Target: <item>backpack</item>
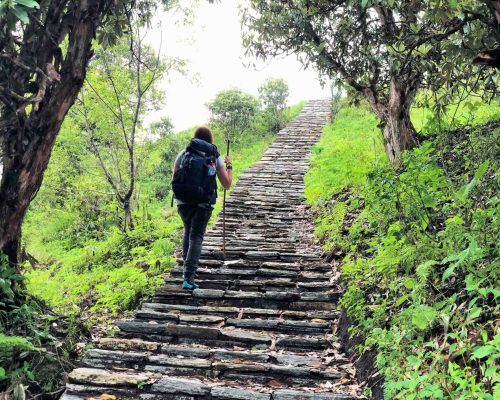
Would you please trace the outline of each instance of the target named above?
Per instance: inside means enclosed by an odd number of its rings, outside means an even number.
[[[198,204],[202,203],[215,204],[217,195],[216,172],[216,165],[219,154],[216,146],[200,139],[194,138],[187,147],[182,157],[180,165],[172,179],[172,188],[175,198],[187,204]]]

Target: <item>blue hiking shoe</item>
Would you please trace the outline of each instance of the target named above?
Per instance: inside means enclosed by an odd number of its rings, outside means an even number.
[[[184,280],[182,284],[182,288],[188,290],[193,290],[199,288],[199,286],[195,283],[192,281],[188,280]]]

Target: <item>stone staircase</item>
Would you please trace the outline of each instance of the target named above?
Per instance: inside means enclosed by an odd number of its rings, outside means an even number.
[[[197,279],[201,288],[190,292],[181,289],[182,261],[173,269],[164,286],[158,290],[151,301],[144,304],[132,320],[118,322],[119,332],[116,337],[100,339],[81,360],[82,367],[71,372],[63,399],[177,399],[181,400],[216,399],[297,400],[303,399],[342,400],[358,398],[353,366],[338,350],[332,332],[338,316],[336,305],[340,292],[337,282],[338,274],[320,258],[321,250],[313,242],[312,219],[303,203],[304,175],[307,170],[310,147],[317,141],[329,116],[329,101],[312,101],[307,104],[299,116],[281,131],[262,159],[241,175],[234,190],[228,199],[226,217],[227,249],[225,258],[222,252],[222,214],[206,236]]]

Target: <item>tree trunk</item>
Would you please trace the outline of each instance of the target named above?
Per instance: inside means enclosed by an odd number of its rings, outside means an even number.
[[[86,68],[92,54],[91,42],[95,37],[96,29],[102,18],[106,2],[101,0],[89,0],[76,3],[66,51],[66,56],[60,71],[60,81],[48,85],[45,95],[38,105],[28,113],[18,111],[18,107],[3,107],[0,136],[1,146],[4,153],[2,163],[3,170],[0,185],[0,251],[7,255],[11,264],[18,266],[22,223],[30,202],[36,195],[42,183],[44,171],[46,170],[54,143],[66,114],[76,98],[85,78]],[[19,93],[23,93],[23,88],[29,81],[29,75],[16,80],[16,88]],[[45,64],[38,67],[45,70]]]
[[[0,250],[7,255],[11,264],[18,265],[19,257],[19,246],[21,239],[21,226],[29,204],[40,187],[43,176],[43,171],[46,169],[55,137],[54,132],[43,140],[38,137],[31,143],[28,149],[23,155],[17,154],[13,157],[9,159],[7,163],[3,165],[3,171],[2,180],[0,186]]]
[[[385,147],[386,152],[389,159],[393,165],[399,165],[401,155],[403,151],[413,148],[418,144],[416,132],[410,119],[409,111],[405,110],[394,114],[389,111],[386,120],[382,122]]]
[[[125,201],[123,205],[124,213],[124,232],[125,232],[130,229],[133,229],[134,227],[132,215],[132,211],[131,206],[130,199],[125,200]]]
[[[380,127],[382,128],[386,153],[391,163],[397,167],[400,163],[400,158],[403,151],[408,150],[418,145],[418,135],[410,119],[410,110],[419,85],[420,79],[412,80],[409,78],[405,81],[401,78],[392,77],[391,81],[388,101],[385,103],[380,102],[371,91],[364,93],[373,111],[380,119]]]

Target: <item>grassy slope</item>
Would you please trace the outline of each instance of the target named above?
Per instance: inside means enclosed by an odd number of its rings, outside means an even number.
[[[489,178],[476,196],[491,200],[480,205],[468,199],[462,203],[455,199],[462,185],[467,184],[487,156],[484,150],[489,148],[487,140],[494,140],[495,132],[483,139],[482,131],[468,137],[469,146],[460,146],[464,139],[446,135],[434,137],[425,146],[410,153],[405,160],[407,171],[398,175],[388,165],[376,120],[364,105],[357,108],[344,106],[334,121],[327,127],[311,158],[312,167],[306,177],[306,197],[317,213],[316,233],[326,249],[344,257],[342,272],[348,290],[340,303],[360,322],[352,330],[368,339],[360,349],[378,345],[377,364],[386,381],[385,391],[387,399],[474,398],[492,399],[492,388],[498,380],[494,359],[500,355],[500,336],[495,336],[491,325],[498,312],[496,298],[500,293],[492,288],[498,273],[498,261],[495,249],[495,208],[493,159],[489,161]],[[487,121],[500,119],[500,104],[484,105],[477,103],[472,110],[461,108],[456,112],[452,109],[440,128],[444,128],[454,118],[463,123],[481,124]],[[416,127],[424,130],[424,134],[437,127],[428,111],[415,109],[412,115]],[[456,262],[451,278],[455,285],[450,287],[443,271],[450,264],[445,257]],[[468,225],[461,219],[472,212],[476,222]],[[424,208],[415,199],[421,192],[426,195]],[[418,213],[421,208],[430,214],[429,218]],[[481,149],[475,154],[468,147]],[[443,337],[443,323],[448,333]]]
[[[114,226],[102,232],[102,239],[83,240],[76,244],[72,244],[63,233],[75,218],[70,206],[30,214],[24,226],[25,242],[31,254],[48,265],[47,267],[27,270],[27,282],[28,290],[39,298],[45,301],[58,312],[67,315],[79,315],[83,312],[88,317],[90,322],[132,309],[146,296],[151,295],[156,287],[162,284],[164,275],[174,263],[173,253],[180,239],[181,222],[174,209],[170,208],[170,197],[166,200],[161,201],[148,194],[152,182],[148,181],[143,185],[142,192],[147,199],[147,218],[142,218],[142,212],[136,213],[136,229],[124,235]],[[265,150],[274,139],[274,134],[263,132],[250,143],[246,142],[235,145],[232,150],[235,182],[238,175],[259,159]],[[292,119],[301,111],[304,102],[291,107],[286,111],[288,119]],[[160,158],[160,148],[153,148],[149,156],[151,162],[158,162]],[[216,218],[221,208],[220,197],[212,219]],[[187,137],[188,133],[184,132],[179,134]],[[136,267],[143,264],[144,269]]]

